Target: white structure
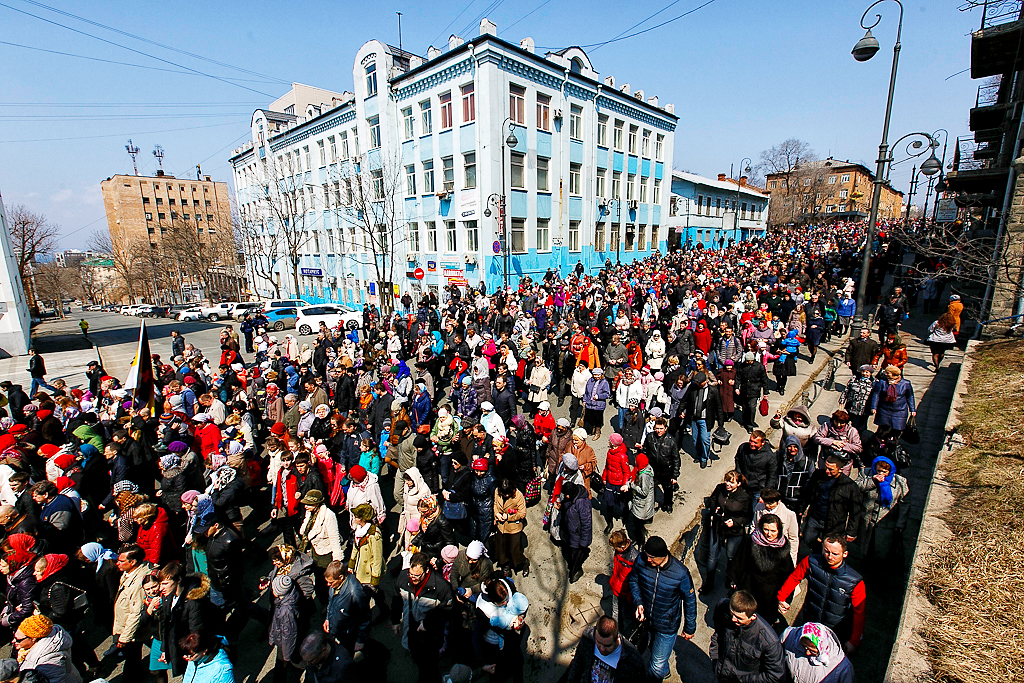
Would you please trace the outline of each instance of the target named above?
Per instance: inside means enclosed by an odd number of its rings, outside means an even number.
[[[516,46],[496,37],[496,26],[484,19],[477,38],[466,42],[453,35],[445,51],[429,48],[426,59],[374,40],[360,47],[353,64],[354,93],[334,93],[296,84],[291,93],[252,116],[252,140],[231,156],[242,222],[270,233],[284,223],[308,236],[299,247],[300,293],[306,300],[338,302],[353,307],[377,299],[372,250],[358,229],[357,202],[351,194],[359,188],[391,187],[388,178],[395,178],[396,192],[382,192],[394,204],[389,236],[395,252],[394,295],[457,284],[474,286],[484,282],[490,292],[507,280],[513,287],[526,274],[537,280],[550,268],[566,273],[582,262],[587,272],[597,272],[609,258],[633,261],[665,247],[675,118],[672,107],[609,76],[601,79],[583,50],[575,47],[538,56],[529,37]],[[292,296],[292,264],[279,244],[274,255],[247,249],[254,292],[265,298],[275,290],[266,273]],[[508,251],[503,253],[502,204]],[[369,185],[354,180],[369,175]]]
[[[30,345],[31,321],[29,309],[18,267],[10,230],[2,199],[0,196],[0,246],[3,261],[0,267],[0,353],[12,356],[25,355]]]
[[[724,173],[715,180],[686,172],[672,171],[671,202],[667,224],[669,233],[668,246],[670,250],[700,244],[707,248],[720,248],[730,243],[764,236],[767,229],[769,194],[764,190],[747,184],[745,175],[738,180],[728,179]]]

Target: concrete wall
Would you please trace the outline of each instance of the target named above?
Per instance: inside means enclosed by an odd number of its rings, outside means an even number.
[[[25,355],[30,344],[30,314],[14,251],[10,229],[4,207],[0,197],[0,251],[2,251],[2,268],[0,268],[0,302],[7,310],[0,315],[0,353],[14,356]]]

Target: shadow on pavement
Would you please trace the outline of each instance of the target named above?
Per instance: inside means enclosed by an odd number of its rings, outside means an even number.
[[[687,683],[717,683],[718,679],[714,673],[710,656],[694,643],[678,637],[674,649],[676,660],[676,668],[681,680]]]

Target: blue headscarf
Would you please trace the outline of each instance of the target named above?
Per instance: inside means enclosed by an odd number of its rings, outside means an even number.
[[[90,562],[96,563],[96,571],[98,572],[105,560],[113,560],[117,557],[113,551],[106,549],[99,543],[95,542],[91,542],[83,545],[80,549],[83,556]]]
[[[890,470],[888,475],[883,481],[879,482],[880,499],[883,506],[887,508],[891,508],[893,502],[892,483],[896,473],[896,467],[892,460],[884,456],[878,456],[872,462],[872,475],[877,474],[877,466],[880,462],[888,464]]]
[[[396,383],[402,379],[407,376],[411,377],[411,372],[404,360],[399,360],[398,365],[399,369],[395,377]]]

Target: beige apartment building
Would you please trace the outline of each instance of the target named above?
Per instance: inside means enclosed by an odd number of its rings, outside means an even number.
[[[788,171],[766,174],[767,191],[771,198],[768,224],[775,226],[833,220],[862,220],[868,218],[875,174],[859,163],[830,159],[804,162]],[[879,221],[899,220],[903,215],[903,194],[887,183],[882,186],[878,216]]]
[[[152,298],[161,302],[205,299],[235,298],[240,291],[239,271],[228,188],[227,183],[212,181],[209,175],[198,179],[177,178],[158,172],[156,176],[114,175],[101,183],[114,264],[120,273],[125,294],[129,299]]]

